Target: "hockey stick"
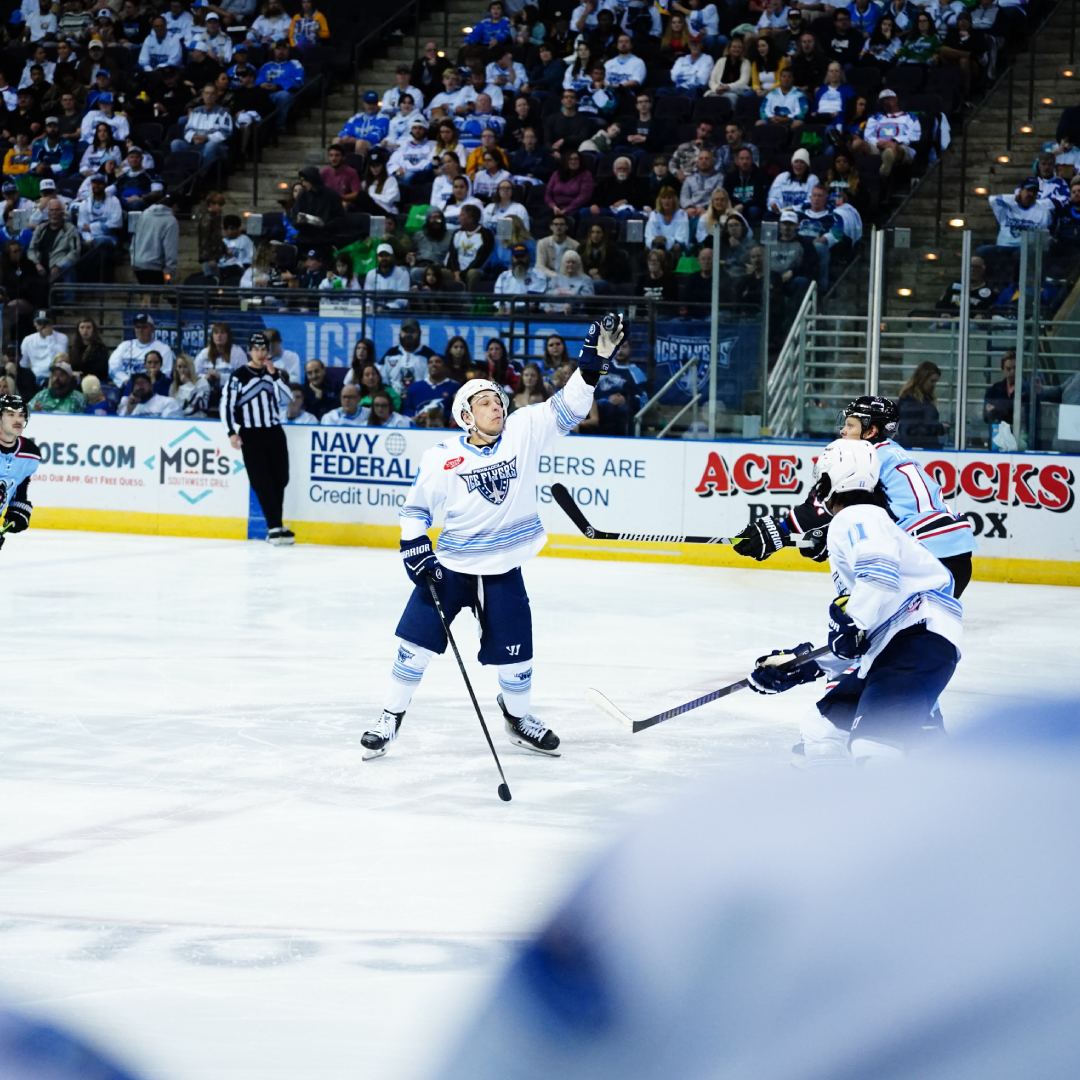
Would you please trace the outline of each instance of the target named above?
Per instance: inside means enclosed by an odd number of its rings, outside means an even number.
[[[591,539],[647,542],[700,544],[705,545],[730,545],[739,542],[740,538],[697,536],[691,535],[627,533],[620,533],[598,530],[591,525],[567,488],[560,483],[555,483],[550,486],[552,494],[558,504],[584,535]],[[804,546],[803,542],[796,542],[794,546]]]
[[[511,801],[511,794],[489,732],[476,697],[465,669],[457,646],[446,619],[432,578],[430,574],[425,577],[445,633],[451,646],[484,734],[494,759],[502,781],[497,790],[499,798],[504,801]]]
[[[703,696],[640,721],[634,721],[597,690],[591,688],[587,690],[585,696],[588,701],[632,733],[636,733],[661,723],[671,718],[693,710],[703,705],[731,694],[748,686],[750,680],[747,678],[711,692]],[[828,645],[818,648],[776,669],[780,671],[788,670],[794,665],[798,666],[825,654],[831,651]]]

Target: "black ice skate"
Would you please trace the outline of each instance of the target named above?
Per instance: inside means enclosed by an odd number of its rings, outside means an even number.
[[[363,760],[371,760],[385,755],[388,744],[395,739],[405,712],[395,713],[383,709],[382,714],[372,727],[363,734],[361,742],[364,749]]]
[[[501,693],[496,699],[504,717],[506,730],[510,741],[516,745],[551,756],[561,756],[558,752],[560,741],[554,732],[544,727],[540,721],[529,713],[520,718],[512,716],[506,709]]]

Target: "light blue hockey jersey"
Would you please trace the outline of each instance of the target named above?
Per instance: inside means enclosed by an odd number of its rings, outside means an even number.
[[[892,512],[898,520],[898,525],[926,547],[938,559],[975,551],[977,546],[971,524],[968,520],[951,512],[946,505],[939,486],[905,449],[890,439],[874,443],[881,465],[881,480]]]
[[[4,511],[10,503],[20,504],[29,516],[31,508],[28,496],[28,488],[29,480],[36,470],[41,460],[39,450],[32,441],[20,437],[11,449],[0,446],[0,514]]]

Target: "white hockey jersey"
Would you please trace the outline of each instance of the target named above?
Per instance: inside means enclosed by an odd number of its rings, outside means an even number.
[[[446,519],[436,549],[441,564],[460,573],[498,575],[517,567],[544,547],[547,537],[536,510],[536,484],[540,456],[554,439],[566,434],[588,416],[593,400],[593,390],[576,371],[565,386],[546,401],[511,413],[499,441],[483,449],[470,444],[463,433],[436,444],[423,455],[416,479],[399,514],[404,542],[425,534],[442,508]]]
[[[959,656],[962,639],[962,605],[952,594],[952,575],[925,547],[897,526],[883,508],[865,503],[843,508],[831,521],[828,534],[829,562],[837,592],[849,596],[846,612],[870,640],[870,649],[860,658],[859,675],[864,678],[878,655],[899,631],[919,623],[953,643]]]

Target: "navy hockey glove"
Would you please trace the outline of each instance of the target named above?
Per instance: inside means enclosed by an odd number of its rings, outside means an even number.
[[[809,546],[800,546],[799,550],[801,555],[816,562],[822,562],[828,560],[828,551],[827,547],[828,533],[827,525],[806,532],[801,538],[802,542],[811,541]]]
[[[18,533],[24,531],[29,527],[32,508],[30,504],[21,502],[10,502],[7,508],[6,515],[6,522],[10,527],[11,533]]]
[[[423,535],[412,540],[401,540],[400,546],[406,572],[413,583],[422,586],[429,575],[437,581],[441,581],[443,577],[443,568],[436,558],[428,535]]]
[[[586,333],[578,361],[578,365],[584,379],[591,385],[595,386],[599,382],[599,377],[608,371],[611,360],[618,351],[622,344],[627,332],[620,313],[608,313],[598,322],[593,322]]]
[[[807,641],[790,650],[774,650],[768,655],[757,658],[755,669],[748,678],[749,688],[756,692],[763,694],[772,694],[781,693],[803,683],[811,683],[825,674],[815,660],[800,664],[794,662],[814,650],[813,645]]]
[[[752,558],[756,561],[764,561],[785,546],[789,534],[785,523],[767,515],[750,523],[736,538],[738,542],[733,545],[733,550],[741,556]]]
[[[864,632],[858,628],[845,610],[850,596],[840,595],[831,603],[829,611],[829,633],[828,642],[830,649],[837,658],[848,661],[856,659],[866,651],[869,645]]]

